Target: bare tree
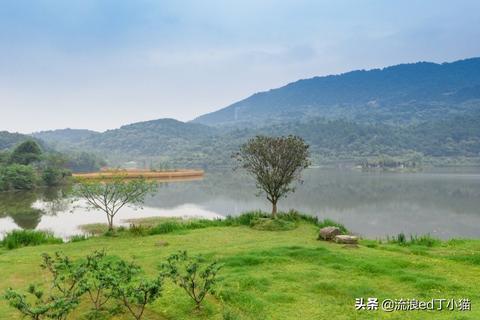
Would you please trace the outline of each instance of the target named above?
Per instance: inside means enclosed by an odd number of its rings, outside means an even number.
[[[113,230],[113,219],[120,209],[127,205],[135,207],[142,205],[147,195],[154,192],[157,186],[155,182],[148,181],[142,178],[128,179],[119,174],[118,176],[110,177],[103,179],[85,179],[79,180],[74,189],[74,196],[85,199],[90,209],[98,209],[106,213],[109,230]]]
[[[275,137],[257,136],[241,146],[239,151],[232,156],[238,161],[239,166],[251,174],[256,178],[256,184],[258,188],[266,193],[268,201],[272,204],[272,217],[275,218],[277,211],[277,203],[280,198],[285,197],[288,192],[295,192],[295,187],[291,185],[295,181],[301,182],[301,171],[310,165],[309,156],[309,147],[302,138],[294,136],[282,137]]]

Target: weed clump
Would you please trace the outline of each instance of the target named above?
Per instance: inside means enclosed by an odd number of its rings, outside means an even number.
[[[9,250],[27,246],[35,246],[45,244],[56,244],[63,243],[63,240],[54,236],[51,232],[31,230],[13,230],[5,235],[4,239],[1,242],[3,246]]]

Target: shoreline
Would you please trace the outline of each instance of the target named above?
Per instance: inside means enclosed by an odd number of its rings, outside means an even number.
[[[203,178],[204,174],[204,170],[188,169],[177,169],[179,170],[165,171],[135,170],[118,170],[104,171],[88,173],[78,173],[71,175],[75,178],[82,179],[109,179],[114,178],[120,176],[123,178],[132,179],[140,178],[153,179],[199,179]]]

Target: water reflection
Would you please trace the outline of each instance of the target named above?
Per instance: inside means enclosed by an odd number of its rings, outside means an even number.
[[[480,175],[477,170],[466,173],[451,172],[447,171],[415,174],[388,174],[312,169],[306,171],[304,184],[298,186],[297,192],[280,203],[280,209],[286,210],[294,208],[323,218],[327,217],[340,221],[356,233],[371,237],[381,237],[402,232],[416,234],[430,233],[442,238],[457,237],[480,237],[480,231],[477,227],[480,222]],[[157,194],[148,199],[143,210],[126,209],[119,213],[117,223],[123,219],[146,216],[201,216],[210,218],[219,216],[234,215],[253,209],[269,210],[269,204],[261,197],[256,197],[254,182],[246,175],[229,172],[208,172],[203,180],[184,182],[166,182],[161,184]],[[20,193],[0,193],[0,233],[12,229],[12,224],[18,227],[32,229],[50,229],[63,237],[79,232],[78,226],[87,223],[104,222],[105,218],[101,212],[88,212],[80,206],[73,208],[63,189],[48,189],[40,192]]]

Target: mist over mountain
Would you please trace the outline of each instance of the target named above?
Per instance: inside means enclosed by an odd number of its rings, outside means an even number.
[[[296,81],[280,88],[258,93],[217,111],[196,118],[192,122],[216,126],[226,125],[249,126],[253,124],[259,125],[296,120],[307,120],[311,118],[323,117],[329,119],[346,119],[367,123],[410,124],[439,119],[450,116],[466,114],[480,108],[480,57],[448,63],[439,64],[427,62],[404,64],[378,69],[353,71],[338,75],[333,75]]]

